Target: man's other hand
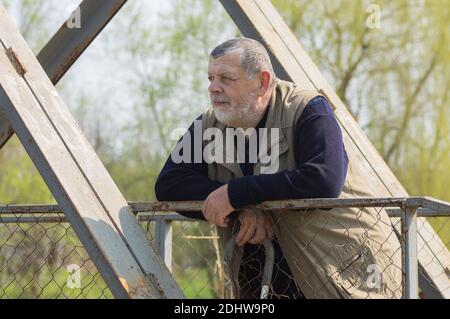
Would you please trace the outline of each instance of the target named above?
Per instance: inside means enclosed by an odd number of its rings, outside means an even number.
[[[241,225],[238,233],[236,237],[236,244],[240,246],[244,245],[245,243],[256,244],[260,244],[267,238],[272,238],[273,232],[270,220],[263,211],[255,208],[245,208],[241,210],[239,216],[239,220]]]
[[[229,200],[228,193],[228,186],[229,185],[225,184],[209,194],[209,195],[204,202],[201,210],[206,220],[211,223],[221,227],[227,227],[229,219],[227,216],[234,211],[234,209],[231,204]]]

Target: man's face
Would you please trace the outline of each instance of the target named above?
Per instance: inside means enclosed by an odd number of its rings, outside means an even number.
[[[209,61],[208,70],[208,77],[210,84],[208,88],[209,93],[215,116],[220,121],[228,126],[239,127],[245,127],[246,123],[253,122],[254,118],[258,116],[256,110],[256,105],[258,97],[256,93],[259,83],[257,77],[247,78],[246,72],[240,67],[240,58],[238,52],[231,52],[215,59],[211,57]]]

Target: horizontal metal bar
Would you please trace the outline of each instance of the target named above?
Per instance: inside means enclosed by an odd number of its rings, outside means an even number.
[[[47,217],[47,214],[38,216],[37,215],[17,216],[12,216],[8,215],[7,217],[3,217],[1,213],[0,216],[0,224],[13,223],[31,223],[29,224],[36,223],[66,223],[68,222],[64,215],[50,215],[50,213]]]
[[[420,217],[450,217],[450,210],[446,211],[436,211],[426,208],[418,208],[417,212],[417,216]],[[390,218],[391,217],[401,217],[403,210],[399,208],[390,208],[386,209],[386,211]]]
[[[338,198],[328,198],[306,199],[287,200],[267,201],[256,206],[263,210],[282,210],[286,209],[297,210],[312,208],[322,209],[327,208],[365,207],[397,207],[401,208],[410,207],[420,207],[422,203],[431,209],[435,207],[439,208],[441,212],[446,213],[450,212],[450,203],[438,200],[428,197],[388,197],[386,198],[348,198],[344,199]],[[128,203],[134,211],[200,211],[203,201],[180,201],[178,202],[134,202]]]
[[[63,213],[63,212],[59,205],[1,205],[0,208],[0,214],[29,214],[50,213]]]
[[[409,197],[403,198],[362,198],[338,199],[334,198],[330,199],[326,198],[314,199],[288,200],[269,201],[256,206],[264,210],[282,210],[286,209],[297,210],[312,208],[320,209],[325,208],[366,207],[381,207],[390,208],[397,207],[401,208],[412,207],[423,207],[428,208],[420,210],[419,216],[427,216],[431,217],[440,216],[447,216],[450,211],[450,203],[438,200],[428,197]],[[135,213],[141,212],[172,211],[201,211],[202,201],[170,201],[162,202],[154,201],[152,202],[129,202],[128,204]],[[35,213],[57,213],[62,212],[58,205],[0,205],[0,214]],[[389,209],[390,214],[394,217],[399,213],[394,210]]]
[[[422,207],[433,211],[437,213],[446,213],[450,211],[450,203],[430,197],[412,197],[407,200],[407,202],[408,202],[414,199],[417,199],[421,201],[421,205],[417,207]]]
[[[179,221],[199,221],[201,220],[192,219],[176,213],[166,212],[168,213],[147,213],[143,212],[145,213],[138,213],[137,215],[138,221],[158,221],[162,220]]]
[[[326,208],[349,207],[404,207],[407,198],[353,198],[351,199],[321,198],[319,199],[310,199],[288,200],[268,201],[257,205],[257,208],[264,210],[286,210],[284,209],[298,210],[310,208],[315,208],[319,209]],[[203,201],[181,201],[177,202],[138,202],[130,203],[130,206],[137,211],[200,211],[202,206]]]
[[[63,213],[54,214],[56,213],[45,213],[39,213],[16,214],[20,216],[13,216],[13,214],[4,214],[0,213],[0,224],[5,223],[67,223],[68,221]],[[139,222],[147,222],[170,221],[174,221],[197,222],[202,220],[192,219],[176,213],[164,213],[152,214],[144,213],[142,214],[137,214],[137,218]]]
[[[67,222],[66,218],[57,205],[33,205],[35,206],[0,206],[0,223],[46,223]],[[139,222],[156,222],[161,220],[172,221],[183,221],[192,222],[199,221],[201,220],[192,219],[176,213],[170,212],[162,212],[154,213],[134,211]],[[429,209],[419,208],[417,211],[417,217],[450,217],[450,211],[446,212],[436,212]],[[402,209],[396,208],[385,209],[390,217],[401,217],[403,213]],[[3,208],[8,207],[7,211]]]

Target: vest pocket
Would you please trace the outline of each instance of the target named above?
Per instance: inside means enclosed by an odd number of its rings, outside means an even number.
[[[333,279],[338,286],[337,288],[342,291],[350,298],[356,291],[361,289],[366,290],[362,286],[366,284],[367,278],[367,270],[369,265],[366,261],[368,251],[367,249],[363,249],[359,251],[345,262],[341,269],[333,274]]]

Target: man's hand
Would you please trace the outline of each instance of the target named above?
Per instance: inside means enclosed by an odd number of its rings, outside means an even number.
[[[209,195],[204,202],[201,210],[206,220],[211,223],[221,227],[228,227],[228,220],[227,216],[234,211],[234,208],[232,207],[228,197],[228,186],[229,185],[225,184],[209,194]]]
[[[241,224],[240,229],[236,237],[236,241],[237,245],[241,246],[248,242],[252,244],[259,244],[263,242],[266,238],[272,238],[273,234],[272,226],[268,217],[261,210],[254,208],[245,208],[241,210],[239,216],[239,220]]]

